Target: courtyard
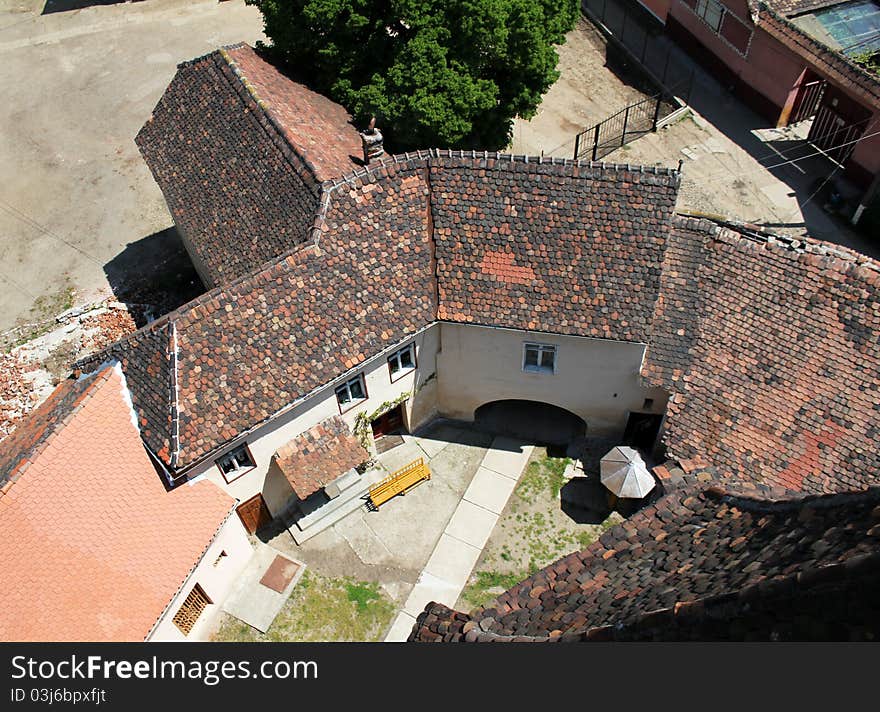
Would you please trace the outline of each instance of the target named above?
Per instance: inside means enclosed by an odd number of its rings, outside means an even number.
[[[586,438],[582,458],[588,476],[573,477],[573,461],[560,446],[545,447],[478,429],[466,423],[437,419],[414,435],[403,435],[401,443],[378,456],[377,463],[390,473],[418,458],[426,459],[432,477],[373,511],[364,506],[298,546],[287,529],[270,528],[257,534],[273,549],[307,565],[306,573],[265,635],[226,614],[217,621],[214,640],[405,640],[426,603],[436,601],[465,610],[485,604],[514,582],[552,562],[595,541],[607,528],[623,519],[608,503],[598,479],[598,459],[613,443],[605,438]]]

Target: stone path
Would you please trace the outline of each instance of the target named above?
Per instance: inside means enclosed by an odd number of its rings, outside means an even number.
[[[435,547],[416,584],[386,637],[384,642],[404,642],[409,635],[418,616],[429,602],[434,601],[452,607],[457,600],[492,531],[531,455],[533,447],[507,437],[496,437],[481,463],[474,477]]]

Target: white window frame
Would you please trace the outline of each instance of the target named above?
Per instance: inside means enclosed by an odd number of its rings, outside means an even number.
[[[216,460],[215,462],[217,466],[227,483],[237,478],[256,467],[255,459],[247,446],[247,443],[243,443]],[[220,463],[230,459],[236,464],[235,468],[227,472]]]
[[[344,412],[354,407],[368,399],[368,393],[364,377],[362,372],[335,387],[334,392],[335,393],[340,412]],[[359,383],[363,394],[363,398],[356,398],[352,397],[351,388],[353,383]],[[345,392],[348,396],[348,400],[343,402],[340,395]]]
[[[387,361],[389,369],[390,379],[393,382],[405,375],[415,370],[417,365],[415,343],[411,343],[399,349],[387,357]],[[404,366],[401,360],[401,356],[408,352],[410,355],[411,366]],[[394,367],[396,364],[396,371]]]
[[[535,342],[524,342],[522,356],[522,371],[532,373],[556,373],[558,352],[557,345]],[[527,365],[527,354],[530,349],[538,351],[537,365]],[[545,353],[552,353],[552,366],[548,368],[543,362]]]

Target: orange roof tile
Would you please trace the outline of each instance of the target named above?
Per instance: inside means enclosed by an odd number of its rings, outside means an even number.
[[[106,367],[91,377],[62,384],[48,403],[64,412],[43,413],[21,422],[17,432],[48,429],[39,439],[40,447],[22,452],[17,439],[0,442],[0,460],[12,462],[16,451],[28,467],[13,466],[18,476],[0,499],[0,539],[8,544],[0,549],[0,566],[5,584],[0,622],[0,641],[136,641],[145,639],[230,512],[235,501],[207,480],[167,492],[145,450],[135,426],[120,370]],[[65,394],[78,391],[73,403]]]

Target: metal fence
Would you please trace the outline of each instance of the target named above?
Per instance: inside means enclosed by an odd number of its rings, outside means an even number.
[[[609,117],[575,136],[574,159],[598,160],[648,132],[656,131],[662,118],[689,102],[694,80],[694,69],[662,32],[662,28],[645,11],[622,0],[582,0],[582,10],[609,39],[609,48],[623,49],[622,55],[640,65],[639,69],[652,95],[631,104]]]
[[[646,98],[629,106],[576,136],[575,141],[574,160],[589,158],[594,161],[599,160],[620,147],[646,133],[656,130],[664,95],[660,93],[655,96]]]
[[[693,64],[680,48],[676,46],[664,32],[661,24],[643,8],[630,0],[580,0],[583,13],[609,35],[614,42],[625,48],[632,57],[660,88],[677,86],[681,88],[690,87],[693,70]]]

